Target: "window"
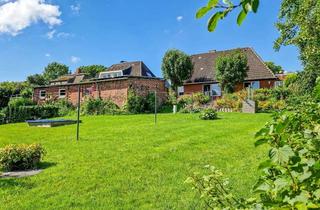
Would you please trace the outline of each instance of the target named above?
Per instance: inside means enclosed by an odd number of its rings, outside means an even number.
[[[205,85],[204,84],[203,89],[205,95],[209,95],[210,97],[210,85]]]
[[[214,96],[221,96],[221,88],[219,84],[212,84],[211,87],[211,95]]]
[[[99,78],[112,78],[119,77],[123,76],[123,72],[121,71],[114,71],[112,72],[101,72],[99,76]]]
[[[66,96],[66,90],[64,89],[59,89],[59,98],[65,98]]]
[[[244,85],[245,88],[259,89],[260,87],[260,81],[253,81],[251,82],[245,82]]]
[[[46,96],[46,90],[40,90],[39,95],[40,99],[44,99]]]
[[[184,95],[184,86],[180,86],[182,87],[178,87],[178,94],[179,96]]]

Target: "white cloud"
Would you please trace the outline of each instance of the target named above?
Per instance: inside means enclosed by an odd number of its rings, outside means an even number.
[[[181,22],[183,20],[183,16],[179,16],[176,18],[178,22]]]
[[[47,57],[51,57],[51,54],[50,53],[46,53],[45,56]]]
[[[59,32],[58,34],[57,32],[57,36],[56,34],[57,38],[67,38],[72,36],[74,35],[66,32]]]
[[[74,62],[74,64],[79,62],[81,59],[80,58],[75,56],[71,56],[71,59],[70,59],[73,64]]]
[[[60,18],[61,13],[58,6],[45,3],[45,0],[19,0],[13,1],[1,0],[5,3],[0,6],[0,33],[7,34],[14,36],[18,35],[23,30],[33,24],[41,21],[50,26],[50,27],[61,24],[62,22]]]
[[[76,5],[71,5],[70,8],[74,14],[79,14],[81,8],[80,4],[74,4]]]
[[[52,39],[54,36],[56,32],[56,30],[54,30],[47,32],[47,34],[46,35],[48,39]]]

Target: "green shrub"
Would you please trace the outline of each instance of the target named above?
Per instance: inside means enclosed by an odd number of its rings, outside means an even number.
[[[45,154],[45,151],[43,147],[39,144],[34,144],[28,145],[23,144],[19,145],[9,145],[5,147],[0,149],[0,165],[3,170],[8,171],[25,170],[32,169],[36,169],[38,166],[41,160]]]
[[[95,99],[90,98],[84,102],[81,107],[81,113],[84,115],[96,115],[113,114],[117,113],[121,110],[119,108],[113,101],[109,100]]]
[[[317,77],[316,85],[313,92],[314,97],[316,101],[320,102],[320,76],[318,79]]]
[[[215,109],[211,108],[207,108],[207,109],[202,110],[200,114],[199,118],[203,120],[212,120],[217,119],[218,115]]]
[[[199,113],[204,109],[200,106],[192,105],[188,105],[184,107],[179,110],[179,113]]]
[[[45,105],[41,106],[38,105],[34,106],[28,106],[12,107],[14,108],[8,107],[3,110],[5,114],[7,119],[8,119],[9,123],[23,122],[27,120],[40,119],[45,119],[49,118],[58,117],[59,115],[59,108],[55,106],[51,105]]]
[[[132,90],[131,89],[128,93],[128,97],[126,105],[126,110],[130,113],[136,114],[141,113],[149,113],[154,112],[155,106],[155,96],[153,92],[148,93],[146,96],[141,96],[137,94]],[[160,106],[160,105],[158,102],[157,105],[158,109]]]
[[[178,100],[178,104],[180,107],[184,107],[190,105],[194,105],[199,106],[204,105],[210,102],[210,96],[205,95],[202,93],[195,93],[191,95],[184,95],[179,97]]]
[[[31,100],[33,99],[28,98],[24,98],[21,97],[17,98],[11,98],[8,104],[8,106],[13,107],[28,106],[35,105],[35,103]]]
[[[75,111],[75,106],[73,106],[73,104],[67,100],[59,100],[52,104],[55,106],[59,108],[59,116],[65,116],[72,115]]]
[[[4,114],[2,110],[0,110],[0,125],[3,124],[7,123],[6,122],[6,117],[5,112]]]

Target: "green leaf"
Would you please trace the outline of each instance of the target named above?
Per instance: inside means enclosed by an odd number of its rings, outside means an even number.
[[[209,0],[208,5],[207,3],[207,7],[212,8],[216,6],[218,4],[219,0]]]
[[[253,0],[252,5],[252,9],[255,14],[258,10],[259,4],[259,0]]]
[[[283,165],[283,164],[287,164],[289,161],[290,157],[293,157],[294,155],[294,153],[291,147],[287,145],[284,146],[280,148],[275,148],[271,149],[270,154],[270,155],[272,162],[277,163]]]
[[[255,142],[255,147],[259,146],[268,142],[268,139],[264,138],[260,139]]]
[[[212,32],[213,31],[214,31],[220,18],[221,18],[222,12],[218,12],[213,15],[211,17],[208,22],[208,31]]]
[[[238,16],[237,20],[237,24],[240,26],[243,22],[247,15],[247,13],[243,10],[242,9]]]
[[[265,161],[261,163],[260,163],[258,168],[261,169],[263,169],[271,167],[273,164],[271,160],[267,160]]]
[[[211,10],[211,8],[209,7],[203,7],[199,9],[196,14],[196,18],[199,19],[203,17],[203,16],[207,14],[207,12]]]

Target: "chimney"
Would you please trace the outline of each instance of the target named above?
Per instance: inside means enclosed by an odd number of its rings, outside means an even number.
[[[77,68],[75,72],[75,75],[81,74],[81,69],[79,68]]]

